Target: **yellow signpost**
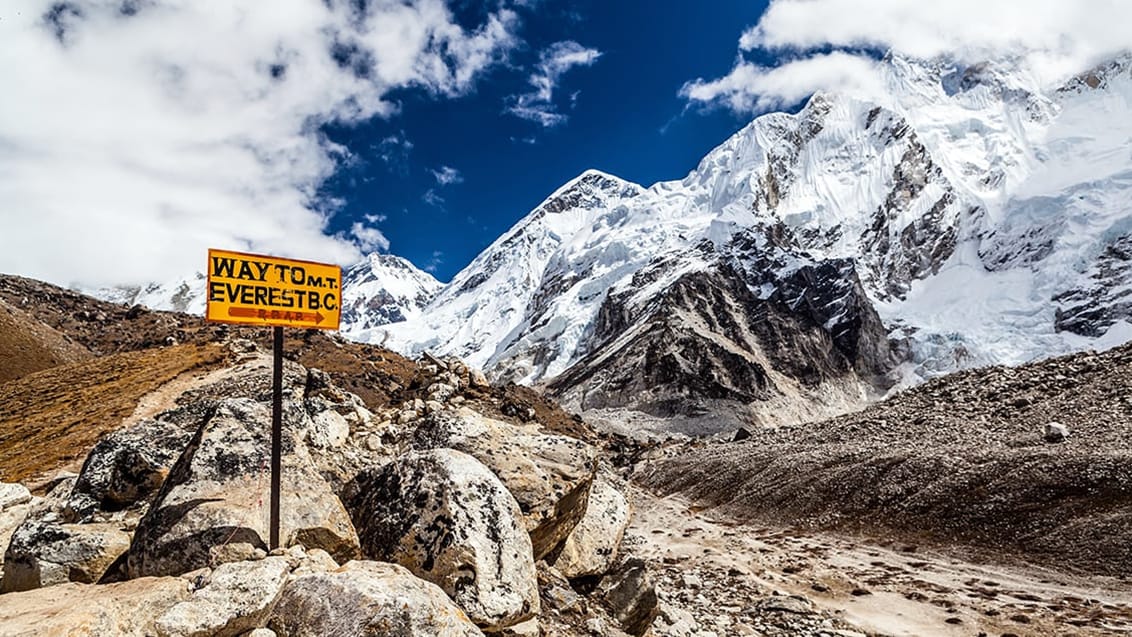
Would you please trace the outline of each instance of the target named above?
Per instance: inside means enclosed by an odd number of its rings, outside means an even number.
[[[208,255],[207,320],[228,323],[337,330],[340,324],[341,270],[339,266],[260,255],[210,249]]]
[[[206,320],[217,322],[274,327],[271,453],[271,479],[269,545],[271,549],[279,548],[282,433],[283,327],[308,328],[337,330],[340,324],[341,286],[341,270],[339,266],[261,255],[211,249],[208,254]]]

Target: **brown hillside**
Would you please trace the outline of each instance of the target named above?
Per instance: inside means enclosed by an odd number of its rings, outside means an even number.
[[[59,365],[77,362],[92,357],[91,353],[85,348],[49,326],[40,322],[25,312],[0,300],[0,384],[31,373]]]
[[[0,482],[23,481],[83,457],[102,435],[117,428],[134,410],[140,398],[183,373],[219,367],[225,360],[227,351],[216,345],[201,346],[188,345],[105,356],[83,362],[58,366],[30,374],[0,386]]]
[[[137,351],[169,344],[196,344],[225,343],[237,339],[251,340],[266,352],[272,348],[271,329],[207,323],[201,317],[180,313],[154,311],[105,302],[46,283],[18,276],[0,275],[0,301],[4,301],[99,355]],[[317,330],[289,330],[285,331],[285,357],[309,368],[317,368],[327,372],[338,386],[358,395],[372,411],[388,408],[416,398],[424,398],[426,377],[416,362],[378,346],[349,341],[336,334]],[[526,420],[533,411],[535,420],[550,430],[585,438],[594,435],[590,428],[532,390],[522,387],[510,386],[468,390],[466,397],[486,413],[511,421]]]

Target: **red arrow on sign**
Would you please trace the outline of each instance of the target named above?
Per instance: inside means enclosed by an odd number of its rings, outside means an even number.
[[[313,322],[320,325],[326,317],[319,312],[311,314],[301,312],[285,311],[269,311],[245,307],[229,307],[227,311],[229,317],[261,319],[288,320],[292,322]]]

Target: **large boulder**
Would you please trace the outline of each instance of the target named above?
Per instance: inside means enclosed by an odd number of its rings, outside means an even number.
[[[384,467],[360,474],[350,489],[349,503],[365,554],[374,559],[399,563],[421,578],[439,585],[484,630],[496,630],[530,619],[539,609],[537,583],[530,540],[521,523],[519,506],[500,480],[475,458],[453,449],[410,452]]]
[[[585,515],[569,536],[553,563],[557,570],[570,579],[604,574],[616,563],[618,549],[630,519],[629,505],[624,495],[606,479],[600,478],[595,481],[591,490]]]
[[[161,490],[135,532],[129,555],[129,576],[174,575],[210,565],[214,548],[234,544],[261,549],[267,549],[268,527],[270,432],[270,411],[265,405],[248,399],[227,399],[217,404],[210,418],[197,432],[167,478]],[[299,543],[309,548],[321,548],[343,562],[358,555],[358,540],[348,515],[340,501],[315,469],[305,446],[297,440],[295,422],[306,415],[300,408],[285,410],[283,442],[281,510],[281,542],[286,546]]]
[[[641,637],[647,633],[659,612],[655,582],[655,578],[644,561],[638,558],[629,558],[622,562],[601,580],[596,594],[610,613],[620,624],[623,631],[637,637]]]
[[[193,432],[172,421],[161,419],[157,420],[144,420],[124,429],[110,433],[96,444],[87,457],[72,490],[68,505],[72,517],[77,521],[90,521],[98,511],[115,511],[148,501],[158,491],[175,462],[187,446]]]
[[[32,514],[14,531],[4,556],[3,575],[0,592],[24,591],[69,582],[97,583],[126,552],[130,545],[130,534],[114,523],[64,524],[54,520],[55,515],[38,515]]]
[[[40,498],[33,498],[27,488],[17,483],[0,483],[0,565],[9,545],[12,536],[17,528],[22,525]]]
[[[164,578],[145,578],[112,584],[96,585],[72,583],[24,592],[10,593],[0,598],[0,633],[8,637],[148,637],[157,634],[153,621],[173,605],[189,596],[190,590],[189,582],[181,578],[168,577]]]
[[[415,577],[404,568],[394,564],[360,561],[353,561],[334,571],[323,573],[311,573],[293,578],[286,586],[269,622],[269,627],[280,637],[304,637],[308,635],[333,635],[341,637],[381,637],[391,635],[403,637],[482,637],[482,633],[439,587]]]
[[[191,597],[176,604],[158,618],[155,624],[159,637],[232,637],[265,625],[269,616],[281,594],[292,567],[292,561],[283,556],[273,556],[262,560],[225,563],[212,572],[207,585],[194,592]]]
[[[529,531],[536,561],[560,547],[585,514],[590,487],[595,473],[597,450],[583,441],[567,437],[542,433],[535,424],[518,426],[486,417],[466,408],[430,414],[416,431],[412,445],[418,449],[453,448],[473,456],[496,474],[519,503],[525,527]]]

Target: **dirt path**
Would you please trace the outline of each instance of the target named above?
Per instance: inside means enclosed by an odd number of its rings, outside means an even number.
[[[659,499],[635,488],[630,492],[635,514],[627,537],[635,553],[662,564],[661,582],[662,616],[656,624],[660,636],[757,635],[942,635],[946,636],[1067,635],[1132,635],[1132,582],[1109,578],[1086,578],[1029,567],[983,566],[903,544],[884,546],[833,536],[737,525],[689,507],[686,502],[673,498]]]

